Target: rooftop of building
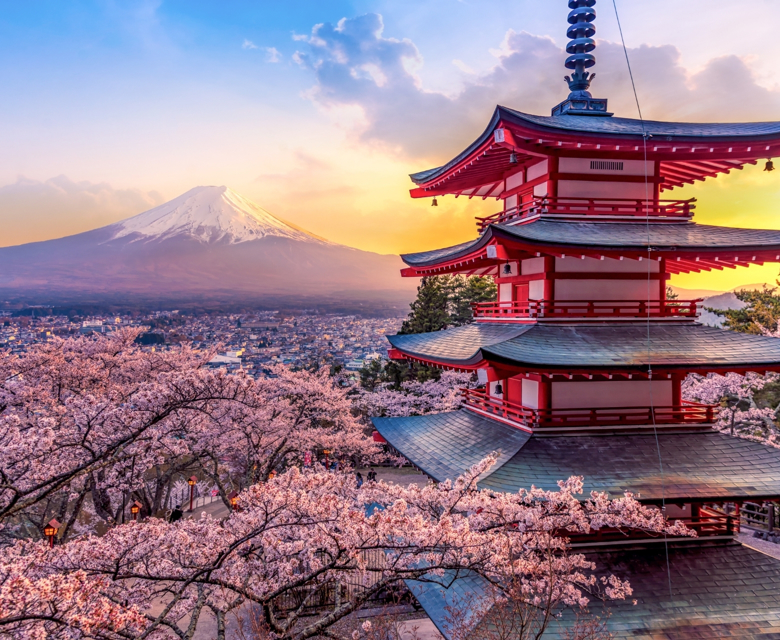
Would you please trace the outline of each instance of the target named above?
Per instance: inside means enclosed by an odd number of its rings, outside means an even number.
[[[780,561],[739,543],[696,547],[671,545],[667,552],[663,545],[627,550],[589,552],[585,557],[596,564],[596,576],[615,575],[630,582],[633,593],[628,599],[601,604],[594,599],[589,608],[591,614],[601,617],[608,631],[616,637],[630,637],[639,640],[698,638],[702,640],[719,640],[725,638],[762,638],[767,640],[780,637]],[[410,586],[426,613],[446,638],[450,638],[448,608],[459,603],[474,601],[487,594],[486,580],[472,573],[451,581],[454,576],[445,576],[441,583],[413,582]],[[567,608],[549,627],[543,638],[559,638],[562,630],[574,626],[577,616],[575,611]]]
[[[488,363],[496,363],[522,371],[602,372],[644,372],[650,364],[657,372],[677,370],[710,372],[717,371],[780,370],[780,340],[771,337],[739,333],[693,323],[629,323],[613,322],[593,324],[539,324],[525,325],[490,323],[476,323],[430,333],[387,336],[393,347],[407,356],[429,362],[466,370]]]
[[[780,231],[732,228],[698,224],[687,220],[677,223],[649,224],[645,222],[584,222],[538,218],[526,223],[515,225],[490,225],[476,240],[441,249],[402,255],[404,262],[421,274],[427,268],[443,271],[450,267],[456,270],[471,263],[476,268],[499,264],[503,260],[488,256],[487,247],[498,242],[527,257],[539,255],[578,255],[634,258],[648,258],[648,249],[652,249],[653,259],[665,258],[667,271],[674,273],[718,269],[730,266],[777,261],[780,254]]]
[[[373,423],[381,435],[413,464],[438,482],[457,477],[494,452],[500,452],[496,464],[480,480],[479,487],[502,492],[513,492],[534,486],[547,490],[557,490],[559,481],[574,476],[583,476],[585,496],[591,491],[607,491],[615,498],[628,491],[638,494],[641,500],[652,503],[660,502],[757,500],[780,496],[780,449],[710,430],[688,433],[667,433],[630,435],[536,436],[466,410],[439,414],[398,418],[374,418]],[[663,474],[659,467],[659,447],[663,465]]]

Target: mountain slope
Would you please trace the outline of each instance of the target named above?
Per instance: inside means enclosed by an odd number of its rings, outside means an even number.
[[[0,292],[11,292],[64,294],[79,292],[119,295],[123,293],[157,298],[168,296],[237,296],[256,295],[377,297],[383,292],[412,293],[415,283],[400,278],[401,258],[362,251],[327,241],[273,216],[255,204],[225,187],[198,187],[156,208],[115,224],[88,232],[59,239],[0,249]]]

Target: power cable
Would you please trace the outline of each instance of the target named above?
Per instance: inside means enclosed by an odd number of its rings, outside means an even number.
[[[662,502],[662,512],[665,516],[665,481],[662,455],[656,420],[653,393],[653,374],[651,361],[652,351],[651,322],[651,273],[652,253],[650,223],[650,211],[647,204],[650,200],[649,195],[648,157],[647,145],[649,136],[646,128],[627,49],[617,6],[617,0],[612,0],[620,36],[641,126],[643,139],[644,161],[647,252],[647,342],[648,376],[650,411],[657,450],[661,484]],[[664,541],[670,601],[673,598],[669,552],[668,535],[664,530]],[[659,268],[659,276],[663,276]],[[663,301],[659,297],[659,303]]]

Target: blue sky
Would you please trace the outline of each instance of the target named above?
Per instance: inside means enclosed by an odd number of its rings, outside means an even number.
[[[199,184],[226,184],[275,213],[336,241],[386,253],[430,248],[432,242],[459,242],[473,235],[473,215],[491,213],[497,203],[447,203],[435,213],[408,199],[408,174],[446,160],[480,133],[496,102],[541,114],[565,96],[563,57],[567,8],[565,0],[368,0],[344,1],[66,0],[0,1],[0,223],[6,231],[0,246],[44,239],[93,228],[139,212]],[[653,3],[617,0],[645,114],[650,118],[712,121],[776,119],[780,111],[780,72],[774,60],[776,2],[772,0],[658,0]],[[748,171],[695,192],[713,203],[711,219],[745,226],[772,225],[780,198],[776,184]],[[617,115],[636,116],[611,0],[599,0],[596,95],[609,98]],[[749,201],[753,216],[738,213]]]

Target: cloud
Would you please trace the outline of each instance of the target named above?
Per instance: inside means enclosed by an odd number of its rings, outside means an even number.
[[[21,177],[14,183],[0,187],[0,227],[3,231],[0,247],[61,237],[94,229],[131,216],[161,204],[164,200],[158,192],[146,192],[135,189],[115,189],[105,183],[75,182],[64,176],[58,176],[42,182]]]
[[[411,158],[443,161],[460,151],[480,133],[497,103],[531,113],[549,114],[552,107],[564,99],[569,92],[563,80],[565,52],[549,38],[510,30],[499,47],[491,51],[496,58],[496,66],[483,73],[464,74],[462,90],[454,97],[424,89],[415,71],[424,61],[411,40],[384,37],[382,16],[369,14],[331,24],[317,24],[307,38],[297,37],[309,47],[297,53],[294,59],[313,74],[316,83],[306,95],[323,108],[337,111],[356,106],[363,112],[358,133],[362,140],[382,143]],[[694,73],[682,66],[680,53],[674,46],[642,46],[629,50],[644,116],[649,119],[700,121],[771,120],[780,109],[780,92],[762,87],[746,62],[735,55],[715,59]],[[636,117],[636,108],[622,48],[616,43],[600,42],[597,51],[597,77],[591,89],[595,96],[610,98],[610,109],[619,116]],[[459,59],[454,64],[466,72],[470,68]]]
[[[282,57],[281,53],[274,47],[265,47],[266,55],[266,62],[277,63],[281,61]]]
[[[247,50],[258,49],[258,46],[256,45],[251,41],[247,39],[244,39],[242,46],[242,50],[243,49]]]

